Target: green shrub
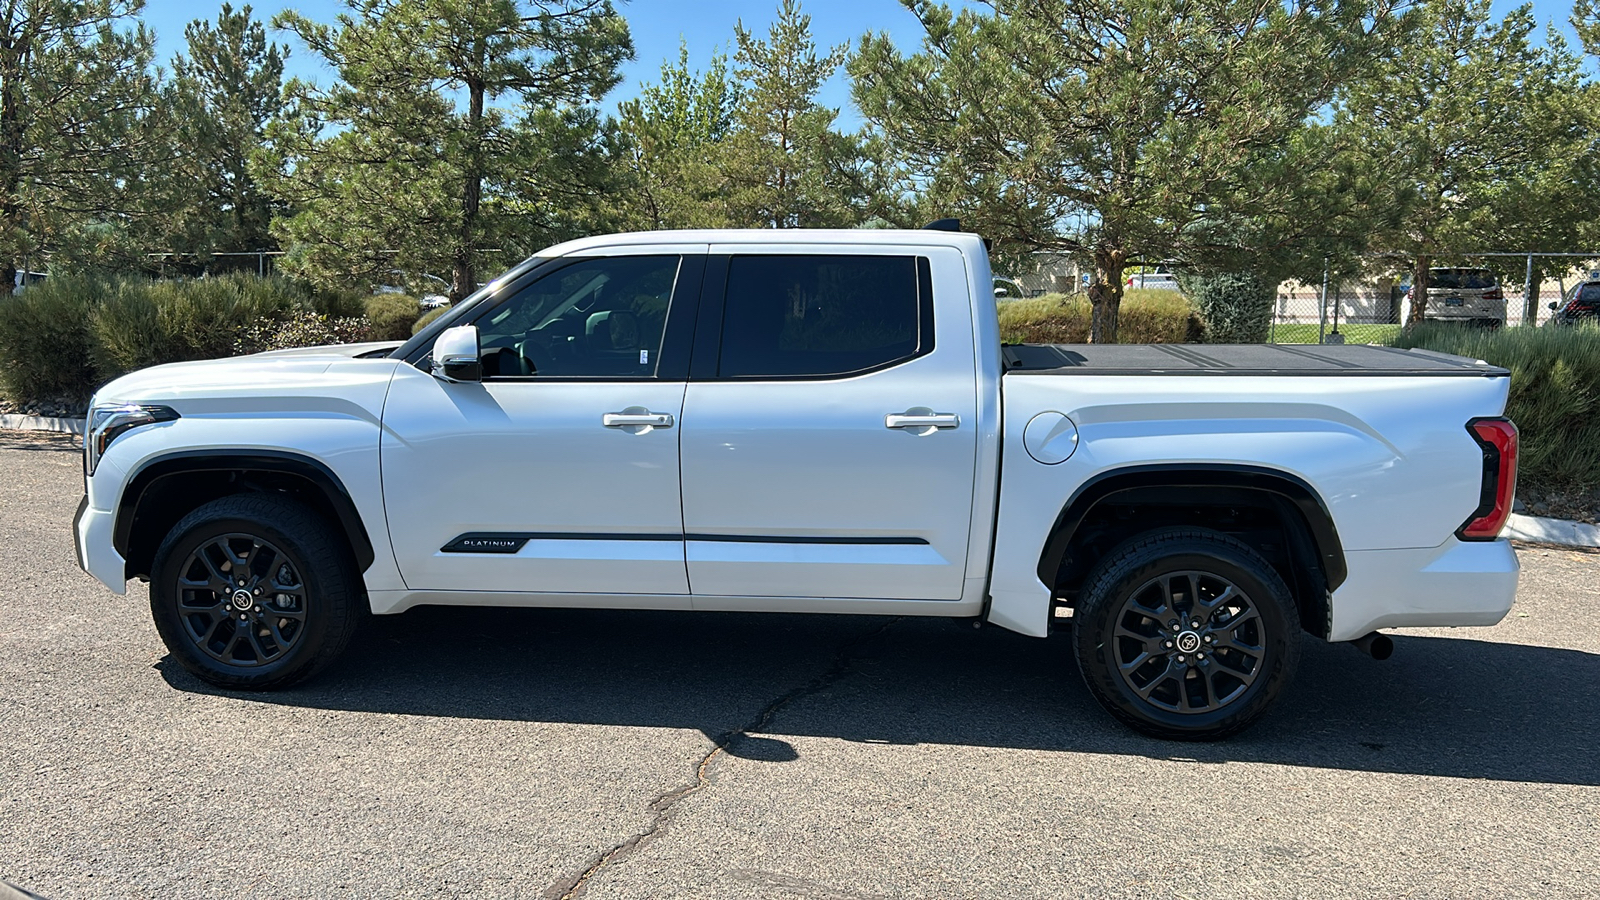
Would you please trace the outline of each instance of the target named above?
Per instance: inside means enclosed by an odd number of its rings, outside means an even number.
[[[1184,276],[1182,284],[1205,328],[1205,340],[1210,343],[1262,343],[1268,340],[1272,322],[1277,284],[1252,273],[1223,273]]]
[[[370,295],[369,291],[357,288],[325,289],[309,294],[309,309],[331,319],[344,318],[357,318],[367,314],[366,303]]]
[[[411,331],[413,335],[419,332],[428,325],[448,311],[450,307],[447,306],[434,309],[421,316],[413,325]]]
[[[53,399],[86,400],[97,385],[91,353],[90,310],[116,287],[105,279],[83,276],[56,276],[28,287],[21,295],[0,299],[0,384],[13,402]]]
[[[150,294],[165,327],[183,349],[183,359],[209,359],[231,355],[236,338],[246,328],[257,323],[283,321],[305,306],[308,299],[283,279],[246,277],[203,278],[187,282],[153,282],[150,287]]]
[[[377,294],[366,298],[363,311],[370,324],[371,340],[404,340],[410,337],[421,312],[418,299],[399,294]]]
[[[233,351],[238,354],[246,354],[302,347],[359,342],[369,339],[369,324],[364,317],[331,317],[309,310],[294,313],[284,320],[263,320],[243,328],[236,337]]]
[[[1507,328],[1490,331],[1441,323],[1424,325],[1396,336],[1393,346],[1423,348],[1475,358],[1509,369],[1512,374],[1506,414],[1517,424],[1521,436],[1520,477],[1529,485],[1566,490],[1585,490],[1600,485],[1600,328],[1592,326],[1572,328]]]
[[[1091,306],[1085,295],[1048,294],[1042,297],[1002,302],[999,307],[1001,337],[1004,343],[1086,343],[1090,332]],[[1188,301],[1175,291],[1147,289],[1126,291],[1119,313],[1118,341],[1122,343],[1175,343],[1192,342],[1199,339],[1200,325]]]
[[[167,327],[150,295],[150,283],[142,280],[117,280],[114,288],[88,312],[94,371],[102,383],[134,370],[179,359],[189,358],[184,345]]]

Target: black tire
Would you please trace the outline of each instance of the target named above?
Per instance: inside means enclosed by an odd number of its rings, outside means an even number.
[[[156,552],[149,594],[155,626],[173,657],[189,671],[215,686],[260,691],[286,687],[318,673],[342,654],[366,609],[365,591],[348,546],[320,515],[303,505],[280,495],[255,493],[227,496],[201,506],[176,523]]]
[[[1263,715],[1291,680],[1299,659],[1301,630],[1294,601],[1282,578],[1256,550],[1222,533],[1201,529],[1153,531],[1129,540],[1110,553],[1089,576],[1073,616],[1078,667],[1095,698],[1119,721],[1150,736],[1175,740],[1216,740],[1239,733]]]

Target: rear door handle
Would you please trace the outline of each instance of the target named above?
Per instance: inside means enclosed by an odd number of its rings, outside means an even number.
[[[610,427],[644,426],[663,427],[671,427],[675,421],[672,414],[646,412],[642,413],[628,412],[603,413],[602,420],[603,426]]]
[[[908,413],[888,414],[885,418],[885,426],[890,429],[905,428],[955,428],[959,426],[959,416],[955,414],[940,414],[934,413],[920,414]]]

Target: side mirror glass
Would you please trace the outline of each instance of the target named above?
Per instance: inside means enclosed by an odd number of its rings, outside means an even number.
[[[1558,309],[1558,304],[1555,302],[1551,302],[1547,304],[1547,308],[1553,311]]]
[[[432,354],[432,374],[443,380],[453,382],[480,382],[484,376],[480,355],[478,331],[474,325],[463,325],[447,329],[440,333],[434,344]]]

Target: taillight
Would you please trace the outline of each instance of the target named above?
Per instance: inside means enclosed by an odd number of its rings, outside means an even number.
[[[1517,471],[1518,433],[1514,424],[1507,418],[1483,418],[1470,421],[1466,428],[1483,450],[1483,464],[1479,506],[1456,533],[1463,540],[1493,540],[1498,537],[1510,514],[1514,499]]]
[[[1500,301],[1504,299],[1503,291],[1497,287],[1485,291],[1482,298],[1486,300]]]

